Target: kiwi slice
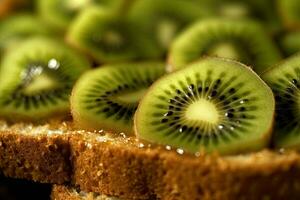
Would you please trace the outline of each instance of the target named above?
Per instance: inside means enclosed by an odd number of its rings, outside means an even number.
[[[80,11],[87,7],[95,5],[98,6],[105,7],[109,8],[114,6],[116,4],[121,2],[123,0],[37,0],[37,5],[38,11],[40,16],[51,25],[56,28],[60,30],[66,30],[69,25],[73,19],[77,16]]]
[[[265,1],[257,0],[246,0],[242,1],[238,0],[211,0],[212,7],[216,16],[228,17],[233,18],[251,18],[259,21],[269,28],[266,30],[271,33],[277,33],[280,29],[280,23],[278,18],[273,0],[263,0]]]
[[[98,63],[109,63],[133,60],[136,60],[140,54],[140,50],[144,52],[149,47],[143,42],[141,42],[141,36],[135,28],[134,24],[128,22],[126,18],[115,15],[115,13],[105,9],[100,9],[95,7],[91,7],[84,10],[71,26],[67,38],[70,44],[86,52],[94,58]]]
[[[148,38],[151,38],[161,52],[165,52],[177,34],[181,31],[188,25],[192,22],[196,20],[210,15],[210,9],[206,9],[207,7],[203,2],[201,5],[200,1],[173,0],[142,0],[136,2],[131,8],[128,14],[130,19],[140,25],[143,35]]]
[[[84,74],[78,81],[73,90],[71,100],[71,109],[74,120],[79,127],[91,130],[97,130],[101,129],[118,133],[123,132],[127,134],[133,134],[133,115],[140,99],[151,84],[158,78],[164,74],[164,64],[159,62],[147,62],[145,63],[131,63],[108,65],[90,71]]]
[[[213,0],[216,14],[222,16],[230,17],[235,18],[246,17],[250,16],[252,11],[250,6],[247,1],[231,0],[227,0],[223,1],[217,0]]]
[[[169,56],[170,70],[176,70],[195,60],[204,55],[210,55],[235,59],[253,67],[254,71],[260,73],[267,68],[280,60],[280,55],[278,50],[269,37],[265,33],[260,24],[254,21],[245,19],[224,19],[217,18],[213,19],[208,19],[198,22],[189,28],[177,38],[172,45]]]
[[[41,21],[37,18],[30,14],[24,13],[22,14],[14,15],[0,22],[0,56],[7,50],[11,49],[15,49],[19,42],[27,38],[32,36],[43,35],[51,35],[52,33],[50,29]]]
[[[220,58],[205,58],[186,67],[163,77],[154,83],[141,101],[136,112],[134,124],[136,134],[138,138],[151,142],[171,146],[191,153],[206,152],[217,152],[221,154],[232,154],[253,151],[261,149],[268,145],[273,121],[273,116],[275,107],[273,95],[271,89],[249,68],[237,62]]]
[[[294,31],[296,32],[291,32],[286,34],[286,35],[282,37],[280,43],[281,41],[281,47],[284,52],[286,56],[291,56],[291,55],[296,53],[300,51],[300,31]]]
[[[284,25],[288,28],[291,29],[299,29],[300,25],[300,4],[298,0],[277,0],[277,8],[278,10]]]
[[[77,79],[85,70],[89,68],[89,63],[84,57],[65,45],[61,41],[57,41],[53,39],[43,38],[38,38],[29,39],[19,44],[17,49],[11,51],[4,57],[0,66],[0,116],[13,121],[19,120],[26,121],[37,121],[45,119],[49,117],[64,115],[69,112],[69,97],[74,83]]]
[[[294,56],[287,59],[280,64],[269,70],[261,76],[272,89],[274,93],[276,102],[276,116],[275,120],[274,141],[275,147],[294,148],[300,150],[300,109],[300,65],[299,67],[300,59],[300,53]]]

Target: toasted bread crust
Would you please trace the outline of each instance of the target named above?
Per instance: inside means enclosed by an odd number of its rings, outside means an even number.
[[[300,199],[300,154],[295,152],[286,152],[280,153],[267,150],[246,155],[221,157],[214,155],[195,156],[155,146],[150,147],[140,142],[135,138],[128,138],[121,136],[114,137],[81,131],[72,130],[71,126],[67,125],[53,128],[49,125],[40,127],[32,127],[24,123],[24,125],[11,127],[0,126],[0,169],[7,177],[24,178],[41,182],[62,184],[68,182],[84,191],[116,196],[125,199],[185,199],[189,200],[198,199],[204,200],[249,199]]]
[[[63,135],[51,134],[46,134],[45,129],[49,130],[47,125],[46,127],[31,128],[32,125],[17,125],[12,127],[8,127],[0,131],[0,170],[5,176],[15,178],[21,178],[46,183],[64,183],[70,180],[70,173],[71,171],[69,157],[70,154],[69,149],[68,138]],[[6,126],[2,124],[2,128]]]
[[[124,199],[188,199],[186,200],[195,199],[220,200],[231,199],[296,199],[300,198],[300,159],[299,154],[292,152],[281,154],[268,151],[264,151],[243,156],[222,157],[214,156],[202,156],[198,157],[187,155],[179,155],[175,152],[170,152],[157,148],[139,148],[139,144],[128,142],[105,141],[87,134],[73,136],[70,141],[72,148],[72,161],[74,169],[73,184],[77,185],[85,191],[91,191],[120,197]]]

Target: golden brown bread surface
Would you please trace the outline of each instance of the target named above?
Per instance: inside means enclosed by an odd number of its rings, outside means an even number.
[[[91,193],[86,193],[81,191],[77,191],[76,189],[66,186],[60,185],[54,185],[52,189],[51,196],[51,200],[120,200],[119,198],[113,197],[109,197],[105,195],[101,195],[96,193],[89,192]]]
[[[67,123],[56,125],[33,126],[26,124],[18,124],[11,127],[0,123],[0,169],[6,176],[31,179],[42,182],[59,183],[68,182],[86,192],[94,192],[119,197],[123,199],[185,199],[189,200],[198,199],[216,200],[237,199],[300,199],[300,155],[295,152],[272,152],[267,150],[253,154],[227,157],[187,155],[180,150],[178,152],[161,147],[149,147],[134,138],[128,138],[121,135],[114,138],[100,133],[93,133],[75,130]]]
[[[6,177],[22,178],[45,183],[63,183],[70,180],[71,171],[69,157],[70,153],[69,150],[68,135],[63,134],[66,129],[62,126],[58,129],[56,129],[50,125],[39,126],[35,126],[28,124],[16,124],[12,126],[6,125],[8,124],[0,120],[0,170]]]
[[[298,154],[292,152],[281,154],[268,151],[264,151],[248,155],[227,157],[209,156],[196,156],[180,155],[173,151],[168,152],[159,148],[140,148],[142,145],[134,140],[115,140],[108,139],[92,134],[79,134],[70,139],[72,150],[72,160],[74,172],[73,177],[73,184],[77,185],[85,191],[92,191],[120,197],[126,199],[206,199],[216,199],[221,200],[228,199],[300,199],[300,158]]]

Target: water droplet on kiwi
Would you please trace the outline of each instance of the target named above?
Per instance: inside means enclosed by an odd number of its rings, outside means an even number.
[[[48,68],[55,70],[56,70],[60,67],[60,63],[55,59],[53,58],[49,60],[48,64]]]

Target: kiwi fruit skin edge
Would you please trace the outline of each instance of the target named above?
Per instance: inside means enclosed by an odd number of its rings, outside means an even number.
[[[167,145],[176,148],[182,149],[187,152],[192,153],[215,153],[223,155],[245,153],[253,151],[257,151],[267,147],[270,143],[273,126],[275,103],[272,91],[250,68],[232,60],[221,58],[215,58],[207,57],[199,60],[182,69],[164,76],[156,81],[148,90],[146,94],[139,104],[139,105],[134,117],[134,128],[136,136],[143,141],[157,143],[163,145]],[[146,119],[145,112],[147,108],[152,108],[154,102],[158,99],[161,94],[155,93],[155,90],[168,90],[162,85],[173,83],[175,79],[172,79],[176,76],[183,76],[194,70],[195,73],[202,68],[195,65],[225,65],[223,64],[237,66],[241,72],[248,74],[258,81],[267,93],[266,95],[270,102],[266,102],[268,109],[264,110],[269,114],[262,113],[260,110],[259,112],[267,117],[263,121],[256,121],[257,125],[265,127],[259,131],[258,135],[249,138],[235,144],[230,147],[225,145],[223,147],[217,148],[206,149],[202,147],[194,147],[180,143],[182,142],[172,143],[171,138],[161,138],[152,134],[159,134],[159,132],[153,129],[145,131],[148,128],[141,126],[151,123]],[[148,109],[147,116],[151,116],[151,113]],[[155,99],[152,97],[158,97]]]
[[[168,59],[168,71],[175,71],[196,60],[203,56],[207,56],[207,51],[211,45],[211,43],[216,44],[227,42],[230,44],[234,41],[238,47],[242,44],[247,46],[241,46],[237,52],[245,50],[244,52],[251,56],[247,61],[237,60],[246,64],[254,68],[254,71],[259,74],[266,70],[269,67],[278,62],[281,58],[280,52],[272,41],[270,40],[260,24],[255,21],[246,19],[211,18],[202,20],[192,25],[177,37],[169,50]]]
[[[300,139],[299,116],[299,109],[300,103],[299,99],[300,81],[300,69],[299,65],[300,61],[300,54],[297,53],[271,68],[262,74],[262,78],[271,88],[275,96],[276,102],[275,124],[273,134],[273,146],[276,148],[288,148],[293,149],[300,150]]]
[[[135,62],[115,64],[108,64],[87,72],[78,80],[73,89],[71,97],[71,112],[76,126],[91,131],[97,131],[102,130],[114,133],[123,133],[127,135],[133,135],[133,116],[140,98],[142,97],[144,92],[139,93],[139,91],[143,91],[147,89],[152,82],[165,73],[165,67],[162,62],[154,61],[149,61],[147,62]],[[114,110],[114,103],[121,107],[120,109]],[[131,100],[122,99],[122,94],[126,96]],[[109,113],[102,110],[104,109],[110,109]],[[121,114],[122,110],[126,110],[126,113]],[[139,79],[137,84],[135,79]],[[137,96],[133,93],[138,92]],[[106,84],[111,83],[109,86]]]

